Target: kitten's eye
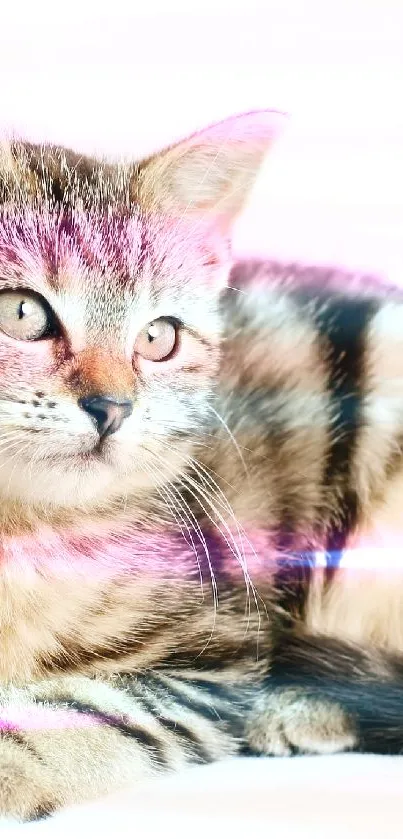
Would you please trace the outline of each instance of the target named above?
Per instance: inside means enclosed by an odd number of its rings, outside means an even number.
[[[141,331],[137,337],[135,345],[135,352],[144,359],[157,362],[165,360],[171,355],[177,344],[177,340],[178,326],[171,319],[162,317],[150,323]]]
[[[21,341],[35,341],[48,336],[51,325],[51,320],[49,308],[44,300],[33,292],[13,291],[5,291],[0,294],[0,329],[10,337]]]

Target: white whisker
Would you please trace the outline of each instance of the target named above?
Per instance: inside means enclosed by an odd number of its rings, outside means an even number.
[[[261,622],[259,604],[260,597],[249,575],[243,541],[244,537],[250,547],[253,554],[256,558],[256,552],[246,533],[239,523],[226,497],[204,467],[202,467],[205,475],[198,473],[198,477],[206,483],[212,497],[196,482],[186,473],[181,473],[178,477],[198,503],[207,517],[221,534],[229,549],[243,571],[247,594],[246,614],[248,619],[246,633],[249,625],[251,614],[251,592],[258,616],[259,626]],[[229,514],[236,527],[239,542],[235,539],[229,526],[221,514],[217,504]],[[183,462],[194,469],[202,465],[192,458],[183,456]],[[206,502],[213,514],[219,519],[220,524],[212,517],[202,501]],[[165,440],[164,445],[169,451],[173,450]]]
[[[214,634],[218,602],[218,589],[207,543],[199,522],[188,504],[181,494],[179,487],[175,487],[171,480],[164,484],[165,489],[168,483],[172,491],[174,490],[176,498],[179,496],[179,502],[182,512],[190,523],[194,528],[199,538],[205,554],[210,575],[211,581],[213,600],[213,627],[209,638],[199,655],[205,650]],[[162,457],[153,452],[148,452],[158,464],[162,465],[166,470],[169,469],[174,477],[177,477],[176,473]],[[197,554],[197,548],[194,543],[190,528],[189,529],[189,534],[193,544],[196,558],[198,565],[200,575],[201,570]]]
[[[249,482],[249,474],[247,469],[246,464],[239,446],[236,440],[229,427],[223,418],[216,410],[212,405],[208,404],[208,408],[212,411],[223,427],[227,433],[235,448],[238,454],[244,469],[246,476]]]
[[[232,552],[242,568],[248,595],[247,607],[248,625],[250,618],[250,590],[252,593],[258,616],[259,628],[261,623],[260,612],[258,600],[262,603],[264,611],[266,611],[266,607],[250,577],[247,566],[244,547],[244,540],[250,549],[253,556],[257,558],[256,551],[245,530],[240,524],[227,498],[217,483],[211,475],[209,470],[196,459],[184,455],[182,459],[198,476],[203,482],[214,498],[217,504],[228,513],[236,528],[241,547],[241,551],[238,550],[238,545],[228,527],[228,531],[235,546],[235,551]],[[213,513],[220,515],[218,509],[210,499],[209,495],[205,493],[204,498],[210,505]],[[196,490],[200,488],[194,481],[193,485]],[[223,536],[221,528],[216,524],[215,524]],[[224,523],[224,519],[220,516],[220,520]],[[189,479],[188,474],[185,479]],[[216,476],[220,479],[220,475]]]

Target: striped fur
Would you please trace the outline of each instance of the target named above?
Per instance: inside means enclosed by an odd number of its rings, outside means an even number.
[[[40,295],[53,315],[47,339],[25,343],[0,332],[0,815],[29,820],[160,772],[239,753],[281,754],[372,748],[381,751],[401,751],[402,625],[403,575],[381,567],[361,575],[339,562],[360,536],[401,530],[403,418],[403,305],[398,293],[367,278],[324,269],[251,261],[230,266],[229,233],[277,130],[278,114],[249,114],[216,125],[137,165],[113,164],[80,157],[69,151],[23,144],[3,145],[0,160],[0,327],[4,294],[19,289]],[[134,401],[133,413],[102,446],[94,425],[77,401],[96,393]],[[149,322],[166,315],[179,324],[178,348],[161,365],[135,354],[136,336]],[[318,550],[327,556],[327,569],[316,569],[313,559]]]

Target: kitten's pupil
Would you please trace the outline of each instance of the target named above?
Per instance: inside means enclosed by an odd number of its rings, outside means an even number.
[[[21,320],[25,316],[29,316],[30,312],[30,309],[29,304],[27,304],[24,300],[20,303],[18,311],[18,318]]]
[[[148,331],[148,339],[149,343],[152,343],[152,341],[159,337],[160,331],[157,325],[155,324],[150,324]]]

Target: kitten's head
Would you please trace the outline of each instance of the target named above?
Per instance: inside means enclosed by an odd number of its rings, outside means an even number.
[[[218,299],[229,272],[231,227],[243,205],[263,159],[283,121],[281,114],[257,112],[223,121],[138,164],[116,165],[85,158],[63,149],[14,143],[0,150],[0,498],[36,505],[75,506],[101,504],[117,495],[134,493],[173,477],[183,463],[184,448],[208,415],[211,389],[219,358],[220,330]]]

